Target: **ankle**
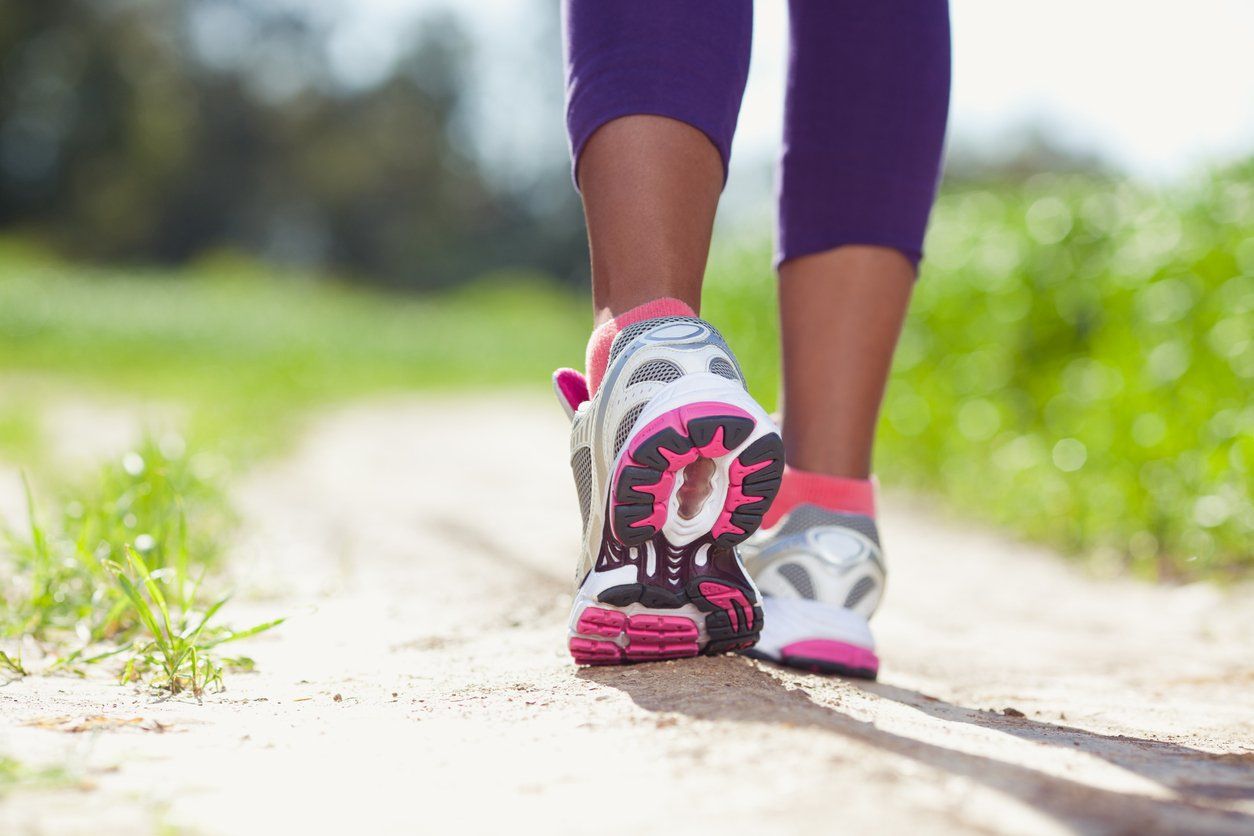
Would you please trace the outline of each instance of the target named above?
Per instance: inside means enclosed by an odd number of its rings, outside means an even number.
[[[779,493],[763,520],[764,529],[772,527],[796,506],[803,504],[815,505],[824,509],[874,518],[876,513],[875,504],[875,482],[873,478],[854,478],[800,470],[789,465],[785,469]]]
[[[611,346],[618,333],[633,324],[649,319],[667,316],[696,316],[695,312],[689,305],[678,299],[667,297],[649,301],[602,321],[602,314],[608,315],[609,309],[598,310],[597,316],[598,324],[590,336],[586,351],[586,369],[590,394],[595,395],[604,376],[608,363]]]
[[[873,447],[875,427],[874,416],[868,419],[835,410],[831,406],[812,401],[798,405],[796,396],[784,406],[781,433],[787,441],[787,464],[799,472],[865,481],[871,477],[871,452]],[[800,415],[815,416],[812,420],[802,421]]]

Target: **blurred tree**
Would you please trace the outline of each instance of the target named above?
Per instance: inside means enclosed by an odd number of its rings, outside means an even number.
[[[456,135],[455,126],[465,87],[463,68],[471,46],[451,18],[430,19],[380,81],[353,87],[334,77],[328,52],[335,22],[309,7],[235,0],[2,0],[0,18],[0,226],[43,237],[72,254],[99,258],[181,261],[211,247],[235,247],[287,263],[332,265],[398,285],[434,288],[492,268],[529,266],[570,277],[583,247],[568,204],[562,206],[562,232],[553,233],[552,207],[534,210],[524,193],[496,191]]]

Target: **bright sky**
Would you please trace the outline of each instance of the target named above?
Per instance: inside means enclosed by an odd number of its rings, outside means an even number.
[[[954,43],[954,86],[951,110],[951,142],[994,147],[1004,134],[1028,123],[1043,125],[1077,148],[1095,151],[1122,168],[1155,180],[1178,176],[1201,163],[1254,154],[1254,3],[1249,0],[1056,0],[1046,5],[1008,0],[950,0]],[[389,52],[379,48],[379,34],[398,31],[403,21],[436,9],[453,10],[480,43],[475,74],[486,93],[473,118],[493,129],[475,132],[502,139],[480,142],[486,154],[503,159],[533,156],[538,148],[552,154],[554,136],[560,136],[560,111],[551,109],[561,87],[554,63],[522,69],[527,43],[538,36],[537,13],[555,15],[556,3],[497,0],[458,3],[448,0],[345,0],[345,42],[371,48],[346,50],[346,64],[367,52],[378,60]],[[779,134],[787,33],[785,0],[757,0],[753,64],[736,146],[737,160],[759,162],[773,158]],[[548,106],[537,108],[536,84],[553,86]],[[554,114],[536,125],[539,113]]]

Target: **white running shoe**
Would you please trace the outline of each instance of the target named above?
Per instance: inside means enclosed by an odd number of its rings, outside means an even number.
[[[718,653],[751,647],[764,623],[758,594],[733,547],[757,529],[778,490],[783,470],[783,445],[774,423],[747,392],[739,366],[717,330],[699,318],[668,315],[627,326],[613,341],[606,375],[595,397],[589,398],[582,374],[566,368],[553,374],[556,393],[572,420],[571,461],[583,518],[584,543],[576,578],[578,586],[569,624],[569,650],[578,664],[616,664]]]
[[[801,504],[792,509],[770,530],[761,530],[740,547],[751,575],[762,592],[766,627],[751,655],[808,670],[874,679],[878,672],[879,662],[868,623],[882,596],[886,574],[875,521],[870,517],[826,510],[815,505]]]

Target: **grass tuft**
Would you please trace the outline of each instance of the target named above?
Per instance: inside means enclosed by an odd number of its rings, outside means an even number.
[[[187,456],[177,439],[149,440],[104,467],[93,485],[67,496],[58,528],[50,529],[42,520],[29,481],[25,483],[28,533],[8,533],[8,548],[0,553],[6,580],[0,583],[0,639],[33,642],[47,660],[41,671],[84,674],[88,666],[120,659],[122,682],[143,682],[172,694],[189,691],[199,698],[207,688],[221,688],[223,669],[250,667],[251,660],[222,658],[215,648],[278,626],[281,618],[238,631],[216,622],[229,596],[218,594],[206,607],[207,588],[217,582],[223,536],[229,529],[230,516],[220,489],[197,468],[197,458]],[[21,659],[0,652],[0,665],[17,676],[30,674]]]
[[[14,657],[10,656],[7,652],[0,650],[0,668],[20,678],[28,675],[28,672],[23,665],[20,652]]]
[[[132,548],[127,547],[127,566],[114,561],[106,562],[117,583],[145,629],[134,642],[132,653],[123,670],[122,682],[137,681],[156,670],[156,676],[149,679],[151,685],[176,694],[188,689],[198,698],[208,686],[222,686],[222,666],[212,654],[213,649],[223,644],[258,634],[279,625],[284,619],[277,619],[240,631],[208,624],[229,600],[229,595],[218,599],[202,613],[195,606],[196,583],[189,593],[182,587],[183,598],[173,606],[168,601],[158,574],[149,571],[143,558]]]

